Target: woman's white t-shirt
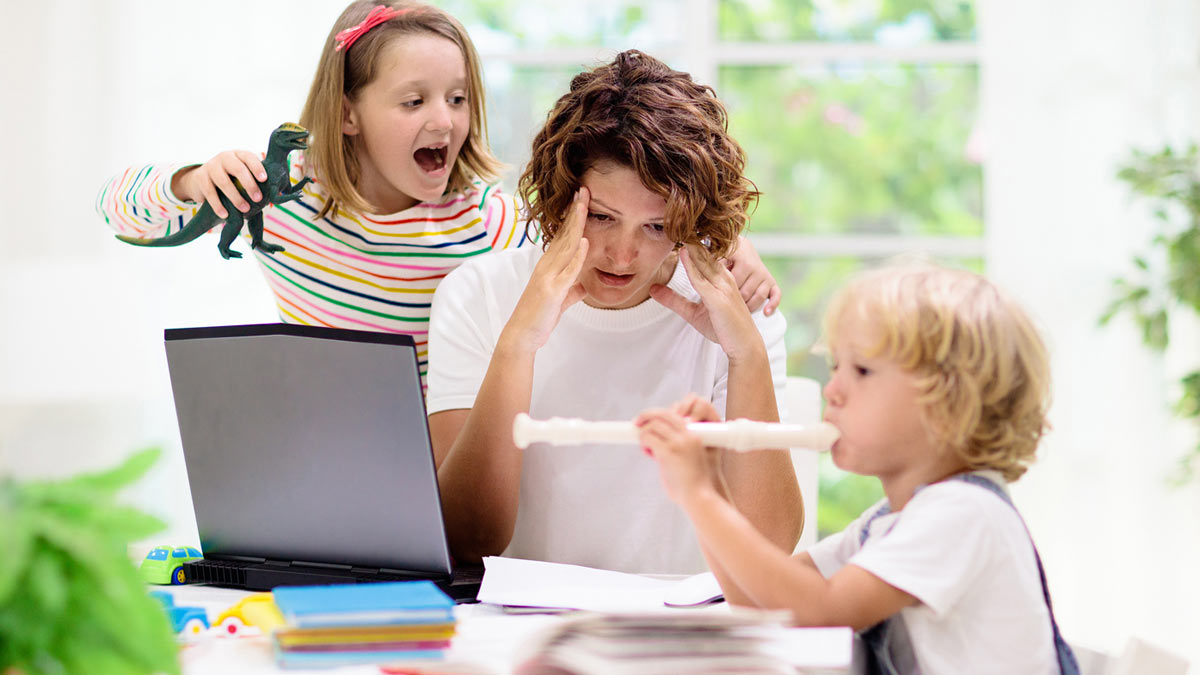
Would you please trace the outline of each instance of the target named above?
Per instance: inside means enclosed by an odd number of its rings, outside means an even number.
[[[519,508],[513,538],[504,555],[638,573],[693,574],[707,568],[687,515],[666,497],[655,463],[635,445],[548,446],[536,443],[524,451]],[[633,308],[618,310],[597,309],[580,302],[567,308],[546,345],[536,353],[530,414],[537,420],[555,416],[600,420],[631,420],[646,408],[668,406],[692,392],[709,400],[724,414],[728,364],[721,347],[705,338],[671,310],[651,299]],[[543,252],[535,246],[474,258],[447,276],[437,289],[431,319],[427,412],[472,408],[498,339]],[[752,315],[766,344],[778,401],[786,384],[785,320],[778,314],[765,318],[760,311]],[[693,302],[699,299],[679,264],[668,286]]]

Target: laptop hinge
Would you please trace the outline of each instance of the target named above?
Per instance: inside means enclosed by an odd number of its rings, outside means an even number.
[[[261,564],[271,562],[262,557],[219,554],[206,554],[203,556],[207,560],[211,560],[233,562],[240,562],[252,564]]]
[[[370,570],[372,573],[405,576],[410,576],[422,578],[434,578],[441,575],[434,574],[427,572],[418,572],[411,570],[405,570],[390,568],[379,568],[375,570]]]
[[[313,567],[323,569],[328,569],[344,571],[352,571],[352,566],[345,564],[340,564],[304,561],[291,561],[290,565],[294,566],[309,567]]]

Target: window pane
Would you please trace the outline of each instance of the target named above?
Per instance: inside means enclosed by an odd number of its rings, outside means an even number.
[[[838,469],[834,464],[829,454],[821,454],[818,465],[818,539],[822,538],[841,531],[873,504],[883,497],[882,487],[876,477],[859,475]]]
[[[978,70],[976,66],[852,66],[733,66],[720,69],[718,93],[730,110],[730,129],[748,153],[747,172],[763,194],[750,225],[753,232],[780,232],[982,236],[982,174],[970,138],[976,114]]]
[[[560,96],[567,92],[571,78],[580,72],[579,67],[542,67],[516,66],[506,63],[499,62],[484,64],[487,93],[487,119],[490,144],[494,154],[508,165],[502,180],[506,192],[515,193],[520,172],[528,161],[533,137],[542,126],[550,109]]]
[[[464,24],[480,52],[557,47],[604,47],[618,50],[636,47],[650,52],[681,43],[684,39],[685,22],[679,20],[686,10],[687,0],[607,0],[603,2],[577,3],[558,0],[446,0],[437,4]]]
[[[719,0],[719,35],[721,40],[737,42],[830,41],[865,41],[896,45],[911,45],[940,41],[975,39],[975,18],[972,3],[955,0]]]

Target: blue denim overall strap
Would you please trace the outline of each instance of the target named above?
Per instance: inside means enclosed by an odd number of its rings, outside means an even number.
[[[958,480],[987,489],[997,496],[1014,509],[1030,537],[1031,546],[1035,555],[1040,581],[1052,628],[1057,658],[1062,675],[1079,675],[1080,671],[1075,655],[1063,638],[1055,618],[1042,562],[1030,535],[1028,529],[1012,501],[1004,489],[989,479],[975,473],[965,473],[952,476],[950,480]]]
[[[898,612],[871,627],[859,632],[859,637],[865,647],[866,657],[863,672],[867,675],[919,675],[920,669],[916,661],[913,645],[902,616]],[[868,518],[859,535],[859,543],[860,549],[867,539],[871,524],[877,519],[891,512],[890,505],[886,502]],[[890,526],[884,535],[891,531]]]
[[[859,633],[868,653],[867,673],[880,673],[884,675],[901,675],[907,673],[920,673],[902,616],[898,613]],[[1043,566],[1036,548],[1030,537],[1053,633],[1057,659],[1062,675],[1080,675],[1079,667],[1073,652],[1062,637],[1054,615]],[[965,473],[952,476],[947,480],[957,480],[984,488],[996,495],[1016,511],[1015,506],[1006,492],[992,480],[973,473]],[[890,505],[885,503],[868,519],[859,535],[860,547],[866,542],[871,522],[890,512]],[[891,531],[890,526],[884,535]]]

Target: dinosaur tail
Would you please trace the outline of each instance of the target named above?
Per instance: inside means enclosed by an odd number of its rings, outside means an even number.
[[[116,238],[123,242],[139,246],[150,247],[170,247],[182,245],[191,242],[221,223],[206,202],[199,208],[194,216],[179,230],[165,237],[153,238],[141,238],[122,235],[116,235]]]

